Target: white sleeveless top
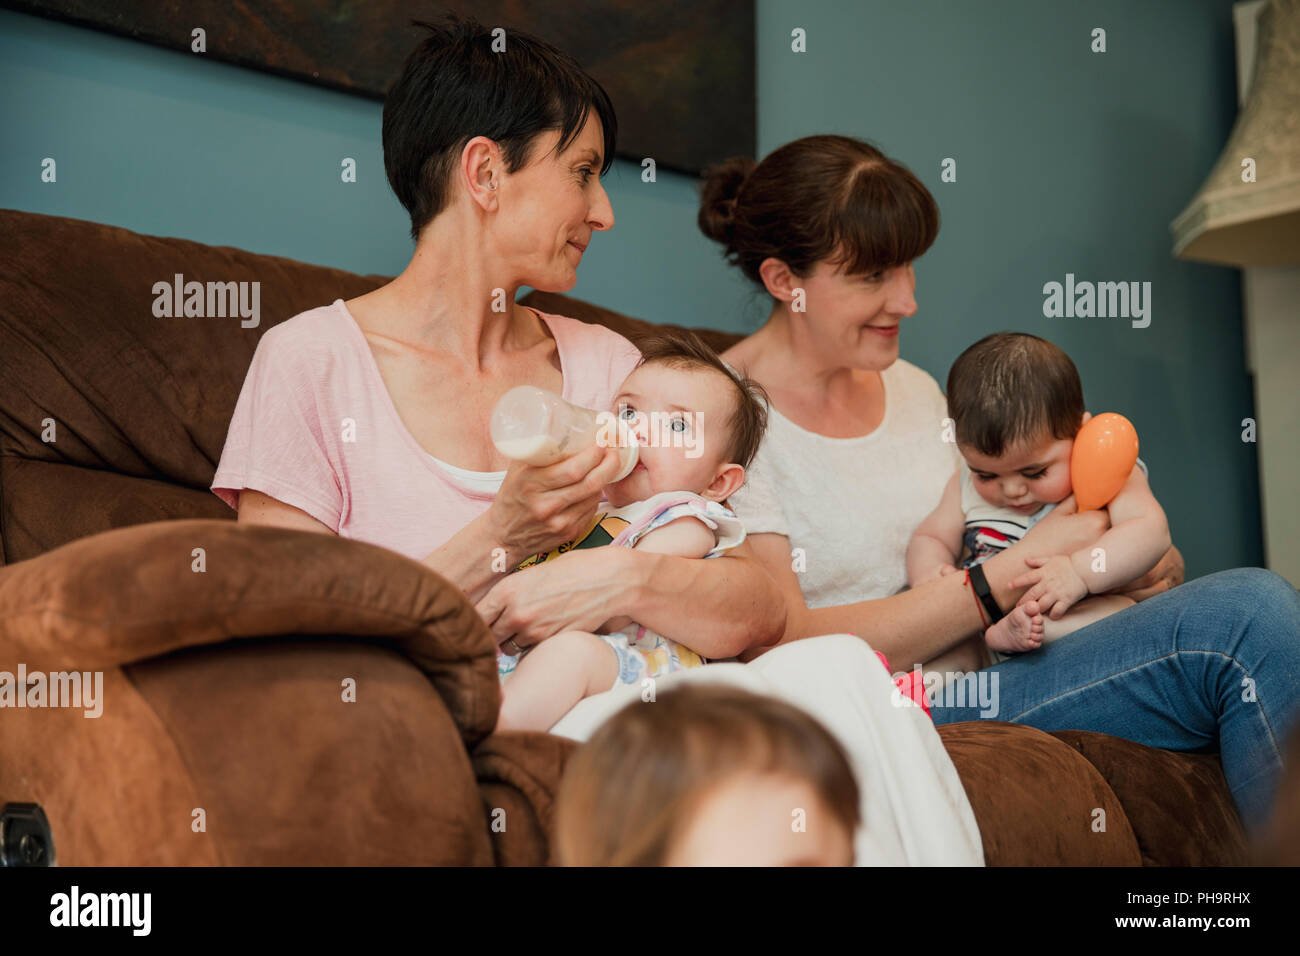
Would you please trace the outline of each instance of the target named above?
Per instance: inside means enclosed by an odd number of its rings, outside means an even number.
[[[933,377],[901,358],[882,373],[886,406],[882,423],[867,436],[834,439],[803,429],[769,405],[769,426],[744,486],[728,500],[750,534],[773,533],[788,536],[795,568],[808,606],[814,608],[874,599],[896,593],[906,586],[905,553],[913,531],[940,501],[945,485],[960,463],[955,444],[945,440],[946,400]]]

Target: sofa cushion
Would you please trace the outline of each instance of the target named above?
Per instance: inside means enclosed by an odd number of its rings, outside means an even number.
[[[155,521],[195,518],[232,520],[237,514],[208,490],[183,486],[165,480],[134,477],[82,466],[8,456],[0,457],[0,524],[7,563],[15,563],[40,555],[69,542],[104,531]]]
[[[1025,725],[994,721],[951,723],[937,729],[960,778],[980,828],[986,866],[1089,865],[1138,865],[1142,860],[1122,803],[1098,770],[1075,750],[1043,731]]]
[[[5,483],[13,468],[0,466],[0,564],[28,557],[82,534],[149,518],[159,481],[210,496],[207,490],[225,442],[228,425],[257,343],[268,329],[301,311],[372,290],[387,279],[304,264],[288,259],[178,239],[147,236],[108,225],[0,209],[0,464],[7,459],[57,463],[77,469],[58,473],[59,496],[41,491],[40,481]],[[245,328],[240,317],[156,317],[154,283],[173,283],[179,273],[185,282],[259,283],[259,325]],[[185,517],[208,516],[196,497],[168,499],[167,510],[197,503]],[[111,495],[103,490],[109,474],[140,481],[114,484]],[[12,554],[7,538],[11,532],[19,540]],[[112,503],[121,498],[135,499],[125,506]]]
[[[1109,735],[1080,730],[1055,731],[1051,735],[1072,747],[1096,767],[1123,805],[1145,866],[1227,866],[1247,863],[1247,843],[1217,755],[1170,752]]]

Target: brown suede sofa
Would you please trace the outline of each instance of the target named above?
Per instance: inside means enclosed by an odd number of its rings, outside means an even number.
[[[103,672],[102,717],[67,708],[0,708],[0,803],[36,802],[47,814],[60,864],[545,864],[555,788],[573,743],[547,734],[493,733],[498,697],[491,637],[460,592],[419,563],[376,546],[301,532],[237,525],[233,512],[208,491],[246,371],[261,333],[302,310],[367,291],[385,280],[233,249],[147,236],[95,223],[0,210],[0,672]],[[1234,864],[1252,860],[1215,756],[1176,754],[1085,731],[1047,733],[1009,723],[950,725],[939,730],[973,804],[989,864]],[[179,274],[187,281],[260,282],[261,324],[243,329],[238,318],[156,318],[152,286]],[[608,325],[636,340],[650,325],[563,296],[532,294],[537,307]],[[705,336],[720,348],[736,337],[713,331]],[[1295,820],[1278,824],[1295,846]],[[1097,808],[1105,811],[1105,831],[1094,830]]]

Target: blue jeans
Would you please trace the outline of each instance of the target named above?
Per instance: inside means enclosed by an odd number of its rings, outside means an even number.
[[[936,725],[983,718],[1022,723],[1047,731],[1074,729],[1101,732],[1172,751],[1218,751],[1231,793],[1248,832],[1255,833],[1270,813],[1289,734],[1300,730],[1300,597],[1297,590],[1276,574],[1255,567],[1215,573],[1190,582],[1088,626],[1041,648],[983,670],[980,675],[998,674],[994,707],[981,708],[970,693],[965,704],[946,688],[931,710]]]

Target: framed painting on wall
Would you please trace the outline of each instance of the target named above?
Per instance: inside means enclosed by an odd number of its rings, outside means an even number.
[[[411,20],[434,20],[451,11],[489,26],[534,33],[574,56],[609,92],[619,119],[618,154],[636,162],[652,156],[658,166],[695,173],[711,162],[733,155],[753,155],[756,147],[755,0],[670,0],[653,4],[638,0],[556,0],[524,3],[516,0],[444,0],[426,5],[405,0],[367,0],[363,3],[325,0],[188,0],[184,4],[124,3],[119,0],[0,0],[3,6],[111,32],[179,50],[380,100],[421,34]],[[203,53],[194,50],[201,29]]]

